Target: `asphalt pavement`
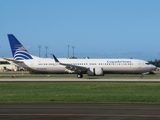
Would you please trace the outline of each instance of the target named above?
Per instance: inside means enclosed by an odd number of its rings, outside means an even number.
[[[61,120],[65,119],[66,120],[82,120],[80,119],[89,120],[107,120],[105,119],[112,120],[159,120],[160,118],[160,105],[158,104],[117,104],[97,103],[1,103],[0,106],[0,119],[9,119],[7,120],[14,119],[22,119],[26,120],[31,119],[43,120],[44,119]]]
[[[73,82],[71,81],[78,82],[86,82],[84,81],[89,82],[102,82],[100,81],[105,82],[105,81],[108,82],[160,82],[160,79],[140,79],[142,78],[136,79],[89,79],[81,78],[83,79],[79,78],[75,78],[77,79],[71,78],[63,78],[65,79],[61,78],[53,78],[55,79],[47,78],[2,78],[4,79],[0,79],[0,82],[10,82],[14,81],[19,82],[26,82],[28,81],[35,82],[33,81],[38,82],[42,82],[51,81],[55,82],[53,81],[58,82],[56,81],[65,82]]]
[[[10,120],[13,119],[21,119],[26,120],[30,119],[39,120],[50,120],[48,119],[57,120],[107,120],[155,120],[159,120],[160,118],[160,105],[158,104],[117,104],[97,103],[0,103],[0,119]]]

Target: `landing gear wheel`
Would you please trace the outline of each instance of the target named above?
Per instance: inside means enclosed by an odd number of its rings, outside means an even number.
[[[83,74],[77,74],[77,78],[83,78]]]
[[[141,75],[140,78],[144,78],[144,75]]]

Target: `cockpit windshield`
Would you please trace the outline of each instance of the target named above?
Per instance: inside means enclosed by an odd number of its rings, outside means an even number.
[[[144,63],[147,65],[149,65],[149,63]]]

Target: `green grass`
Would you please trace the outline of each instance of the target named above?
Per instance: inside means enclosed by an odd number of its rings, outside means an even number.
[[[86,102],[84,103],[92,102],[119,103],[160,103],[160,83],[129,83],[109,82],[0,82],[0,103],[4,103],[14,102],[23,103],[50,102],[59,102],[57,103],[66,102],[74,102],[78,103],[79,102],[81,103]]]

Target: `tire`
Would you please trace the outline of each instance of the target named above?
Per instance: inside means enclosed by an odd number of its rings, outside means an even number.
[[[77,78],[83,78],[83,74],[77,74]]]

